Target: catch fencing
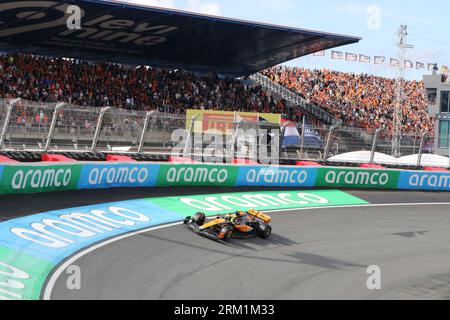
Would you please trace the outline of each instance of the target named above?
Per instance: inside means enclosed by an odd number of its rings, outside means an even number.
[[[399,148],[392,148],[392,133],[387,130],[370,131],[336,125],[330,126],[317,126],[305,123],[296,125],[297,136],[293,143],[286,144],[288,135],[293,132],[280,125],[261,122],[249,123],[236,121],[219,123],[221,127],[230,129],[232,133],[220,132],[222,145],[211,145],[212,136],[217,136],[217,131],[199,130],[202,134],[201,141],[196,140],[195,134],[199,132],[198,128],[208,129],[202,121],[195,119],[187,119],[184,114],[180,115],[157,111],[143,111],[119,109],[110,107],[100,108],[75,106],[67,103],[39,103],[17,99],[1,99],[0,104],[0,151],[32,151],[99,152],[118,152],[128,154],[147,154],[170,155],[176,148],[181,149],[182,156],[193,157],[200,162],[208,162],[205,156],[208,146],[216,152],[221,152],[225,158],[245,157],[250,158],[255,157],[254,150],[247,142],[247,153],[238,152],[238,130],[252,130],[258,134],[258,145],[267,145],[273,157],[275,151],[280,161],[317,160],[326,161],[334,157],[352,152],[368,151],[370,156],[357,160],[360,164],[378,162],[375,153],[381,153],[398,157],[413,155],[420,155],[433,152],[434,140],[428,133],[419,131],[403,134]],[[184,138],[173,134],[184,130]],[[274,148],[274,139],[278,141],[278,147]],[[257,153],[256,158],[261,158]]]

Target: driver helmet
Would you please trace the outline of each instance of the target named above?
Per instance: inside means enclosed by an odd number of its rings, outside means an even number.
[[[240,218],[244,216],[245,214],[245,213],[241,211],[238,211],[235,213],[237,218]]]

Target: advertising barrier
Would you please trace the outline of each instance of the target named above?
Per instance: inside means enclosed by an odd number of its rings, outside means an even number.
[[[54,211],[20,218],[0,223],[0,300],[34,300],[40,298],[45,281],[57,265],[77,252],[103,240],[131,232],[169,223],[181,221],[187,216],[202,210],[210,216],[245,209],[262,209],[266,211],[284,209],[367,204],[366,202],[341,191],[313,191],[309,192],[288,191],[284,192],[266,192],[223,194],[146,199],[120,202]]]
[[[400,172],[400,176],[398,185],[398,189],[409,190],[424,190],[433,191],[431,190],[440,191],[450,191],[450,172],[425,172],[403,171],[405,172]]]
[[[323,167],[276,166],[234,165],[154,163],[80,163],[78,164],[41,164],[29,165],[13,164],[0,166],[0,194],[36,193],[82,189],[142,187],[195,186],[238,187],[288,187],[309,188],[313,187],[367,189],[441,191],[450,191],[450,173],[446,172],[412,171],[401,170]]]
[[[160,166],[156,164],[118,164],[87,164],[82,166],[81,174],[78,184],[78,189],[95,189],[104,188],[127,187],[155,187]]]
[[[246,166],[240,168],[236,186],[270,186],[277,187],[275,186],[288,187],[313,187],[316,180],[317,168],[286,167],[266,166]]]
[[[36,193],[58,191],[77,189],[77,185],[79,180],[80,175],[81,165],[76,164],[56,165],[42,165],[10,165],[4,166],[0,182],[0,193],[4,194],[25,193]]]
[[[315,185],[317,187],[329,187],[333,188],[337,187],[346,188],[384,189],[396,189],[397,187],[399,176],[399,171],[389,170],[356,169],[350,168],[319,168],[317,174]]]
[[[215,165],[200,164],[188,165],[173,164],[171,165],[161,165],[160,170],[158,175],[157,186],[235,186],[237,177],[239,172],[239,166]]]

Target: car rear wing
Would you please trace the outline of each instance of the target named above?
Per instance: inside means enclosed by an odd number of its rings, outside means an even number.
[[[269,216],[258,211],[252,210],[251,210],[247,213],[265,222],[266,223],[270,223],[272,220],[273,219]]]

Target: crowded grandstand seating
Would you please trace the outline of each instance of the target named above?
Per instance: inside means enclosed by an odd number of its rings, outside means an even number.
[[[231,79],[220,79],[216,75],[198,76],[191,72],[180,70],[168,70],[146,67],[145,66],[136,68],[122,65],[102,63],[97,64],[69,59],[54,59],[29,55],[17,54],[0,56],[0,98],[14,98],[18,97],[28,100],[42,102],[67,102],[74,105],[96,107],[113,106],[119,108],[148,111],[167,106],[163,112],[185,115],[186,109],[195,109],[276,113],[286,114],[292,118],[299,116],[298,112],[290,115],[283,101],[277,102],[259,87],[254,87],[245,82]],[[17,116],[18,125],[29,122],[41,124],[48,122],[48,115],[39,113],[34,115]]]
[[[70,59],[54,59],[22,54],[0,55],[0,98],[17,98],[46,103],[67,102],[73,105],[92,107],[112,106],[125,109],[146,111],[163,109],[165,113],[184,115],[187,109],[193,109],[279,113],[296,122],[300,122],[304,115],[299,108],[287,108],[285,101],[277,101],[258,86],[252,86],[251,82],[231,79],[223,79],[215,75],[197,75],[191,72],[182,70],[169,70],[146,67],[133,67],[115,64],[102,63],[98,64]],[[393,103],[395,80],[362,74],[359,75],[322,70],[311,70],[278,66],[261,72],[272,80],[302,95],[308,102],[313,103],[331,112],[347,126],[362,128],[372,132],[377,128],[384,128],[387,133],[392,131]],[[426,129],[433,135],[434,126],[427,112],[427,106],[422,82],[408,81],[405,85],[405,96],[407,100],[404,106],[403,133],[414,133],[421,129]],[[13,119],[17,126],[48,126],[51,113],[41,109],[33,113],[17,108]],[[59,120],[67,122],[71,125],[84,124],[87,130],[94,130],[94,121],[90,119],[71,119],[66,111],[66,115],[61,114]]]
[[[393,114],[395,91],[395,80],[371,75],[346,73],[324,70],[312,70],[282,66],[278,66],[266,70],[261,73],[273,81],[299,94],[309,102],[317,105],[331,112],[347,126],[363,128],[372,132],[375,128],[381,128],[391,132],[393,128]],[[424,129],[429,131],[433,136],[434,124],[427,113],[427,104],[423,82],[411,81],[405,81],[404,86],[405,102],[403,106],[403,124],[402,133],[414,133],[418,130]]]

